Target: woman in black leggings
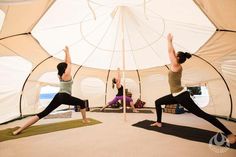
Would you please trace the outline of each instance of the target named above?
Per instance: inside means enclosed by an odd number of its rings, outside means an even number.
[[[46,116],[55,109],[62,104],[72,105],[76,106],[79,105],[83,120],[84,123],[88,123],[89,122],[86,117],[85,103],[86,102],[78,98],[71,96],[72,87],[73,81],[71,75],[71,60],[68,47],[66,46],[64,50],[65,54],[65,62],[62,62],[57,65],[58,72],[58,76],[60,81],[60,88],[59,92],[55,95],[53,99],[50,103],[46,108],[46,109],[41,112],[38,114],[30,118],[30,120],[28,121],[21,127],[15,131],[14,130],[13,135],[17,135],[18,134],[23,130],[37,122],[40,119]]]
[[[168,52],[171,63],[170,69],[168,75],[169,82],[171,93],[171,94],[165,96],[160,98],[155,101],[155,105],[157,114],[157,122],[156,122],[150,125],[160,127],[162,126],[161,120],[162,114],[162,110],[161,105],[168,104],[180,104],[184,107],[190,112],[206,120],[221,130],[226,134],[229,141],[232,144],[236,142],[236,136],[232,134],[232,132],[225,127],[222,123],[213,116],[206,113],[199,108],[192,99],[191,100],[190,94],[185,88],[181,86],[182,68],[181,64],[191,57],[191,53],[183,52],[179,51],[176,56],[176,54],[172,43],[173,37],[171,34],[168,34]]]

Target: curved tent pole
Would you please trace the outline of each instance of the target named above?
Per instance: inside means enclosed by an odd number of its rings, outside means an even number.
[[[110,73],[110,69],[109,68],[107,75],[106,82],[105,95],[105,105],[107,101],[107,91],[108,81]]]
[[[232,118],[233,104],[231,93],[228,85],[224,77],[223,76],[213,65],[203,58],[195,54],[191,54],[194,56],[202,60],[212,67],[220,76],[224,82],[228,91],[230,99],[230,105],[231,103],[230,110],[229,118]]]
[[[166,64],[165,66],[169,71],[169,68]]]
[[[20,117],[22,117],[21,103],[23,90],[24,90],[24,85],[25,87],[26,82],[30,76],[33,71],[41,64],[48,59],[52,57],[53,56],[50,56],[44,60],[37,65],[31,72],[26,79],[23,85],[21,94],[20,99]],[[53,1],[44,12],[40,17],[37,22],[32,25],[30,31],[31,31],[33,27],[34,29],[34,27],[39,21],[46,13],[49,9],[54,3],[56,1]],[[33,37],[31,34],[31,32],[25,32],[27,33],[22,33],[9,36],[1,38],[0,40],[6,39],[12,37],[24,35],[31,35]],[[37,40],[36,41],[39,43]],[[39,45],[41,46],[40,43]]]
[[[19,106],[20,104],[19,108],[20,112],[20,117],[22,117],[22,112],[21,105],[23,93],[24,88],[26,83],[31,75],[37,67],[49,59],[53,57],[53,55],[50,55],[50,56],[46,58],[35,66],[34,68],[27,77],[22,87],[20,99]],[[47,52],[41,45],[37,39],[32,36],[30,31],[28,34],[27,32],[27,36],[29,34],[30,35],[31,35],[31,36],[45,52]]]
[[[78,72],[82,67],[82,65],[80,65],[74,74],[73,79],[74,79]]]
[[[136,70],[139,82],[139,98],[141,101],[141,92],[142,94],[141,89],[141,81],[139,73],[139,70],[138,69]]]
[[[53,57],[54,56],[50,56],[48,57],[42,61],[37,65],[34,67],[34,68],[27,77],[22,87],[20,98],[19,107],[20,113],[20,117],[22,117],[22,112],[21,105],[23,93],[25,86],[26,83],[31,75],[37,67],[49,59]]]
[[[20,117],[22,117],[22,112],[21,105],[23,92],[25,85],[32,73],[37,67],[47,60],[53,56],[50,56],[48,57],[42,61],[37,65],[35,67],[30,73],[27,77],[22,87],[21,92],[19,106]],[[10,36],[2,38],[0,40],[2,40],[12,37],[24,35],[31,35],[31,32],[26,32],[28,33],[23,33]],[[20,55],[18,54],[12,50],[10,51],[13,51],[15,54]]]

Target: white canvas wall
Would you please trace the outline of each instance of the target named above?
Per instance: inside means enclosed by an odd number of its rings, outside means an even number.
[[[38,99],[40,90],[44,85],[40,79],[45,73],[56,71],[56,65],[65,58],[62,50],[66,44],[70,47],[73,65],[72,73],[74,77],[73,95],[85,99],[89,99],[90,107],[101,106],[113,98],[116,93],[111,87],[111,79],[117,74],[114,70],[118,67],[122,68],[122,27],[124,30],[125,66],[126,85],[133,94],[134,101],[141,96],[147,107],[154,107],[154,101],[158,98],[169,93],[167,75],[169,62],[167,53],[166,34],[171,31],[174,35],[174,45],[177,50],[188,51],[202,58],[193,57],[184,65],[183,80],[183,85],[205,84],[209,88],[210,100],[209,105],[203,108],[207,113],[229,117],[232,108],[231,118],[236,118],[236,73],[235,69],[236,65],[235,59],[236,53],[236,30],[235,15],[236,1],[232,0],[223,1],[219,0],[197,0],[191,1],[187,0],[165,1],[158,0],[148,1],[144,6],[143,1],[120,1],[96,0],[90,1],[91,10],[88,6],[87,1],[77,0],[79,1],[65,0],[56,1],[48,0],[37,0],[26,3],[8,4],[0,3],[0,9],[5,13],[0,34],[0,69],[1,75],[0,102],[0,124],[23,115],[34,114],[40,112]],[[119,9],[112,22],[111,14],[117,5]],[[125,25],[121,26],[119,15],[124,16]],[[17,62],[5,58],[18,56]],[[120,4],[127,5],[121,9]],[[48,84],[58,82],[52,82],[45,80]],[[227,83],[230,93],[227,88]],[[230,96],[232,101],[231,105]]]

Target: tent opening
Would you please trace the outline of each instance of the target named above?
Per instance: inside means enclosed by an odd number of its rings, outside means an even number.
[[[59,87],[49,86],[50,85],[43,87],[42,87],[40,91],[40,106],[38,107],[42,108],[46,108],[47,106],[59,90]]]
[[[196,86],[192,87],[187,87],[187,89],[190,93],[192,97],[192,98],[197,105],[201,108],[202,108],[206,107],[209,103],[209,95],[208,90],[206,86]]]

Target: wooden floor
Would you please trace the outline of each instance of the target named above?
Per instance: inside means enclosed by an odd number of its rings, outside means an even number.
[[[223,153],[219,153],[218,148],[215,150],[210,149],[208,144],[183,139],[176,137],[155,132],[131,126],[134,123],[147,119],[152,120],[156,119],[155,110],[153,114],[131,113],[126,113],[126,121],[124,121],[124,115],[121,113],[104,113],[88,112],[87,116],[98,120],[102,122],[102,124],[95,125],[50,133],[13,140],[6,141],[0,143],[0,157],[14,157],[18,156],[25,157],[73,157],[77,156],[84,157],[177,157],[175,156],[184,157],[236,157],[236,149],[227,149],[223,150]],[[215,131],[219,130],[207,122],[189,113],[178,115],[163,113],[163,121],[170,123],[187,126],[190,126]],[[81,118],[80,113],[73,112],[72,118],[50,119],[43,119],[34,125]],[[25,122],[27,118],[12,122],[4,125],[0,125],[0,129],[17,126]],[[236,134],[236,123],[223,120],[219,120],[222,122]]]

